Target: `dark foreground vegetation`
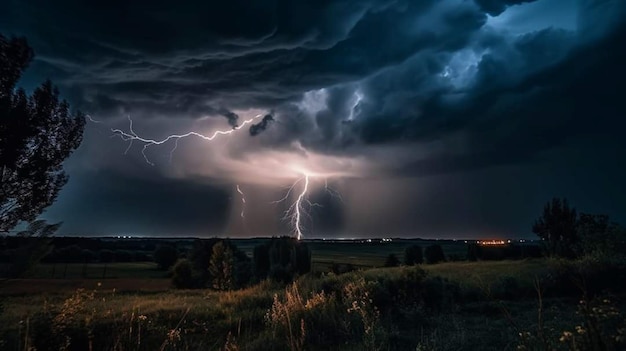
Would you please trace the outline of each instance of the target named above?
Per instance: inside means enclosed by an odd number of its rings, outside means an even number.
[[[452,262],[351,271],[343,274],[313,272],[294,276],[293,282],[277,281],[269,277],[242,287],[210,286],[200,289],[171,289],[166,285],[151,291],[142,283],[148,279],[134,278],[135,286],[117,287],[118,279],[93,280],[91,287],[72,290],[45,289],[37,293],[6,292],[1,298],[4,307],[0,319],[1,349],[13,350],[341,350],[622,350],[626,347],[624,305],[626,265],[622,259],[587,256],[572,260],[557,258],[471,262]],[[3,285],[23,283],[37,284],[37,280],[8,280]]]

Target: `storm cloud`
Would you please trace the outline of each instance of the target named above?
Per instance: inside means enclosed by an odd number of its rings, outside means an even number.
[[[344,208],[336,231],[363,228],[353,223],[367,212],[358,193],[375,189],[394,191],[398,182],[417,189],[427,183],[436,188],[454,178],[454,188],[481,186],[468,192],[473,198],[492,193],[488,184],[505,183],[537,195],[525,202],[525,211],[556,195],[568,196],[590,207],[600,207],[579,186],[556,193],[539,185],[529,169],[543,169],[546,185],[565,174],[582,173],[580,165],[601,164],[615,174],[623,174],[618,164],[625,155],[626,101],[621,84],[625,81],[626,3],[619,0],[488,0],[243,1],[221,3],[150,1],[7,1],[0,5],[0,32],[26,36],[38,55],[20,84],[30,89],[50,77],[74,106],[112,127],[127,128],[130,115],[136,132],[156,138],[189,131],[235,130],[247,119],[265,115],[243,131],[208,144],[196,139],[169,145],[147,148],[147,154],[157,166],[145,165],[137,143],[124,155],[127,144],[109,137],[107,128],[89,126],[81,151],[69,162],[74,189],[98,174],[123,188],[138,178],[178,185],[180,197],[189,198],[190,207],[202,201],[190,194],[205,186],[210,188],[212,201],[232,207],[232,183],[246,184],[261,197],[280,197],[280,186],[288,186],[305,172],[338,180],[344,192],[354,194],[353,210]],[[480,215],[469,217],[441,206],[422,212],[428,201],[403,198],[393,215],[397,234],[427,236],[434,230],[452,235],[477,235],[482,229]],[[498,225],[488,230],[527,235],[530,215],[499,221],[496,213]],[[50,212],[57,218],[77,207],[68,189]],[[611,213],[626,213],[626,198],[605,205]],[[415,224],[410,207],[436,218]],[[381,213],[379,222],[365,227],[385,230],[389,223]],[[603,176],[587,174],[586,183],[602,182]],[[169,218],[190,233],[198,228]],[[269,229],[258,232],[269,235],[280,228],[264,222]],[[110,220],[123,211],[113,209],[101,221]],[[424,193],[447,197],[446,204],[461,195]],[[70,228],[79,232],[84,224],[75,220]],[[477,171],[486,181],[475,181]],[[146,208],[162,208],[152,202]]]

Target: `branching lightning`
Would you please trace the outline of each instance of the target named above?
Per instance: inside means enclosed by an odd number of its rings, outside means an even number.
[[[227,130],[218,130],[209,135],[205,135],[198,132],[192,131],[182,134],[171,134],[160,140],[144,138],[140,136],[134,131],[132,119],[128,115],[129,127],[128,131],[124,131],[116,128],[110,128],[114,136],[118,136],[125,141],[129,141],[129,144],[125,152],[126,154],[130,149],[133,142],[137,141],[143,144],[141,153],[148,164],[154,166],[154,163],[150,161],[145,152],[148,147],[154,145],[161,145],[166,143],[171,140],[175,141],[173,149],[170,152],[170,163],[174,152],[177,149],[179,140],[185,138],[194,136],[202,139],[206,141],[212,141],[219,136],[225,135],[229,135],[238,130],[251,123],[258,118],[263,116],[260,114],[252,118],[243,121],[240,125]],[[89,119],[95,123],[102,123],[95,120],[93,120],[90,116]]]
[[[299,171],[302,175],[288,189],[284,197],[271,203],[280,203],[288,201],[298,184],[303,183],[302,187],[295,200],[284,213],[283,220],[288,220],[293,228],[294,234],[299,241],[304,237],[304,226],[303,222],[304,218],[311,218],[310,209],[314,207],[322,207],[322,205],[310,201],[308,197],[310,192],[312,179],[319,178],[323,176],[303,171]],[[343,202],[343,200],[340,194],[329,186],[327,178],[324,178],[324,189],[331,197],[336,198]]]
[[[283,219],[288,220],[292,227],[294,236],[300,241],[304,236],[306,218],[311,219],[310,210],[314,207],[321,207],[321,205],[310,201],[309,196],[314,178],[324,180],[324,189],[330,196],[343,202],[341,195],[329,186],[327,178],[329,174],[311,172],[295,166],[294,170],[300,175],[288,189],[284,197],[271,203],[289,202],[293,192],[295,199],[284,213]],[[209,135],[193,131],[182,134],[172,134],[160,139],[151,139],[138,135],[133,128],[133,121],[128,115],[129,126],[127,131],[111,127],[112,137],[119,137],[123,140],[129,142],[124,154],[128,153],[134,142],[142,143],[141,153],[147,164],[154,166],[146,154],[147,147],[162,145],[173,140],[173,147],[168,154],[170,163],[181,139],[189,137],[197,137],[209,142],[223,135],[229,135],[264,116],[260,114],[246,120],[239,125],[227,130],[218,130]],[[236,191],[240,195],[242,205],[240,216],[245,222],[246,200],[245,195],[240,186],[236,184]],[[355,92],[355,101],[348,119],[352,119],[362,97],[361,93]],[[90,115],[86,116],[91,122],[99,124],[104,122],[93,119]],[[303,152],[308,151],[299,145]]]

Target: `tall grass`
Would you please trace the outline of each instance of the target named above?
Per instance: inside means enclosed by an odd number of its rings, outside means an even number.
[[[539,340],[548,340],[554,349],[592,349],[598,339],[609,349],[623,345],[624,319],[619,312],[624,305],[617,296],[608,298],[609,304],[603,304],[601,289],[623,292],[614,280],[600,281],[592,277],[620,277],[626,270],[599,262],[545,260],[541,261],[453,263],[421,267],[417,266],[357,271],[341,274],[305,275],[286,286],[265,281],[246,289],[224,292],[208,290],[172,290],[155,293],[137,293],[119,292],[107,280],[95,289],[78,289],[70,293],[50,293],[31,296],[5,296],[5,312],[0,317],[0,337],[2,349],[19,350],[279,350],[452,350],[464,349],[503,350],[524,347],[535,349],[543,347]],[[579,282],[591,284],[599,291],[590,291],[586,305],[577,304],[581,290],[576,287]],[[538,310],[534,279],[542,284],[541,323],[537,318]]]

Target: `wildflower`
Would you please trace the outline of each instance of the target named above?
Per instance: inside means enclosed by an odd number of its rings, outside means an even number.
[[[564,331],[562,335],[559,340],[561,341],[559,342],[565,342],[571,339],[573,335],[572,333],[568,331]]]
[[[173,329],[169,331],[167,337],[168,335],[168,340],[170,340],[172,342],[178,341],[181,338],[180,331],[179,329]]]

